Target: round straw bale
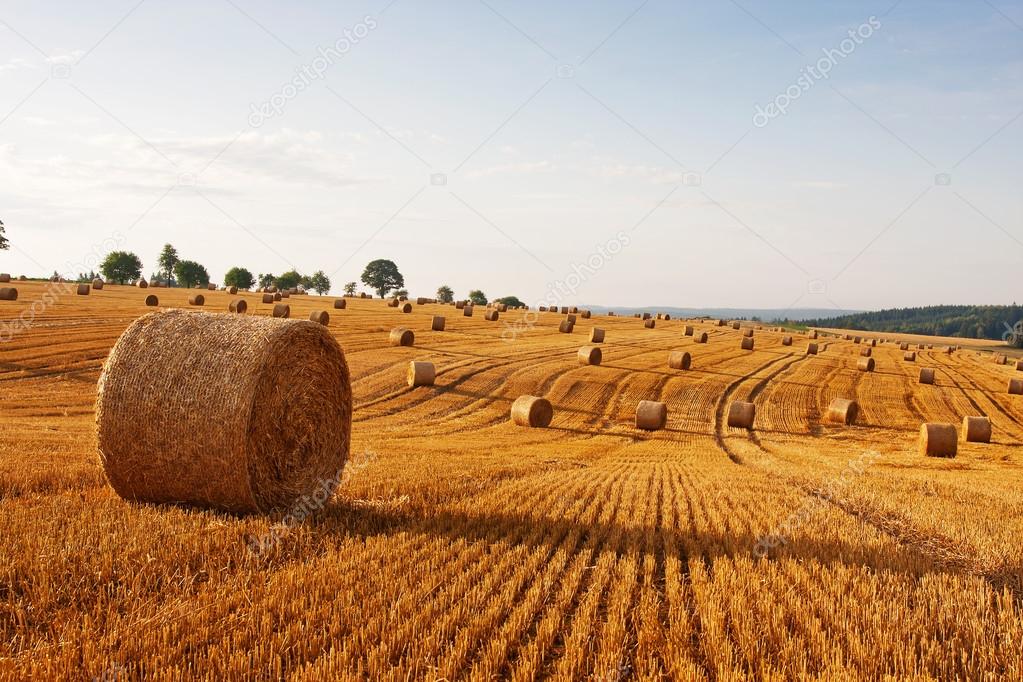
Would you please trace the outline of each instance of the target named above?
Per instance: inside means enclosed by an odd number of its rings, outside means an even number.
[[[996,354],[992,356],[994,363],[1000,365],[1005,365],[1007,361],[1006,355]]]
[[[267,292],[272,293],[278,293],[278,288],[275,286],[271,286],[266,289]]]
[[[414,333],[408,329],[399,327],[394,329],[390,332],[389,339],[390,345],[395,346],[414,346]]]
[[[686,370],[690,369],[691,363],[691,355],[689,352],[681,351],[672,351],[669,355],[668,364],[669,368],[679,370]]]
[[[742,331],[742,336],[744,337],[748,337],[752,338],[754,336],[754,332],[753,328],[747,328]]]
[[[861,348],[860,355],[863,357],[872,357],[872,348],[868,346],[863,346],[865,347]]]
[[[805,354],[808,355],[818,355],[818,343],[808,343]]]
[[[909,349],[909,344],[907,343],[900,343],[900,350],[904,351],[908,351]]]
[[[875,339],[870,339],[865,342],[871,347],[876,347],[877,345],[877,340]]]
[[[407,377],[407,385],[412,388],[424,386],[433,386],[435,382],[436,372],[433,362],[415,361],[411,361],[408,366]]]
[[[490,310],[486,311],[484,315],[484,319],[488,321],[498,321],[500,313],[496,310]]]
[[[577,318],[576,314],[569,314],[566,316],[566,320],[567,320],[573,324],[577,323]]]
[[[1012,395],[1023,395],[1023,379],[1014,378],[1009,380],[1008,385],[1008,393]]]
[[[216,284],[210,283],[208,283],[206,288],[210,291],[215,291],[218,289],[217,288]]]
[[[8,273],[0,273],[0,283],[9,283],[11,280],[11,275]]]
[[[245,314],[247,311],[247,301],[244,299],[235,299],[229,303],[229,312],[240,314]]]
[[[282,301],[283,297],[284,297],[282,293],[278,292],[273,293],[273,298],[274,302],[278,302]]]
[[[733,330],[739,330],[741,326],[739,322],[735,321],[731,323]]]
[[[149,283],[143,278],[141,278],[137,281],[136,286],[139,288],[144,289],[149,287]]]
[[[401,308],[401,312],[405,314],[407,314],[411,313],[413,309],[413,305],[410,303],[405,303]]]
[[[592,328],[590,335],[590,343],[603,343],[605,338],[605,330],[601,328]]]
[[[650,329],[654,329],[656,321],[653,319],[647,319],[644,323],[645,328]]]
[[[104,286],[103,280],[97,278],[92,281],[92,288],[96,290],[102,290]]]
[[[502,304],[497,304],[495,308],[497,312],[498,312],[502,313],[507,312],[507,304],[500,303]]]
[[[725,326],[726,324],[727,323],[723,320],[719,319],[714,322],[715,326]]]
[[[708,332],[702,332],[694,336],[694,341],[697,343],[704,344],[708,343]]]
[[[848,399],[836,398],[830,403],[826,417],[828,422],[849,425],[854,424],[858,416],[859,408],[856,401]]]
[[[547,311],[547,307],[545,306],[539,306],[538,309],[539,312],[545,312]]]
[[[746,350],[754,350],[754,339],[750,337],[744,336],[741,340],[741,349]]]
[[[635,421],[636,428],[651,431],[655,431],[664,428],[667,422],[667,405],[663,402],[643,400],[639,402],[636,410]]]
[[[911,362],[915,362],[916,356],[916,351],[908,351],[903,354],[904,361]]]
[[[471,305],[467,305],[463,307],[463,315],[466,317],[472,317],[473,315],[473,306]]]
[[[818,332],[815,330],[810,330],[806,336],[810,339],[814,339],[814,340],[818,338]]]
[[[444,331],[446,324],[446,318],[443,316],[433,316],[431,327],[432,331]]]
[[[589,310],[584,310],[579,313],[579,314],[581,318],[586,319],[590,319],[593,313]]]
[[[756,406],[752,402],[740,401],[735,401],[730,404],[727,419],[727,426],[732,427],[748,429],[752,429],[754,422],[756,410]]]
[[[281,298],[279,299],[285,299],[290,298],[291,294],[290,291],[282,291],[275,294]]]
[[[428,300],[429,299],[427,299],[423,297],[417,297],[416,301],[416,305],[426,305]]]
[[[200,294],[189,296],[188,301],[189,305],[196,306],[203,306],[205,302],[205,297]]]
[[[1016,371],[1023,371],[1023,360],[1017,360],[1015,364],[1015,367]]]
[[[398,307],[400,303],[398,299],[399,298],[390,298],[387,303],[388,307],[396,308]]]
[[[511,408],[511,419],[516,425],[534,428],[548,428],[553,418],[553,407],[548,399],[529,395],[523,395],[514,401]]]
[[[957,452],[957,434],[954,424],[925,423],[920,426],[919,448],[920,455],[932,457],[955,457]]]
[[[935,381],[935,370],[932,368],[920,368],[918,380],[919,384],[926,384],[933,385]]]
[[[989,443],[991,439],[992,431],[991,423],[988,417],[980,416],[965,416],[963,420],[962,432],[961,437],[963,442],[976,442]]]
[[[333,304],[333,308],[341,310],[346,309],[347,304],[346,299],[340,298],[335,300]]]
[[[155,307],[159,305],[159,301],[157,295],[148,295],[145,300],[145,305],[149,307]]]
[[[686,325],[684,328],[683,335],[686,336],[693,336],[694,332],[695,331],[693,326],[691,325]]]
[[[466,303],[463,301],[457,301],[455,304],[456,309],[460,310],[466,307]]]
[[[237,295],[238,291],[238,287],[236,286],[230,286],[225,290],[231,295]]]
[[[862,358],[858,360],[857,365],[857,370],[863,372],[873,372],[875,368],[875,360],[871,357],[869,358]]]
[[[290,306],[286,304],[278,303],[274,305],[272,312],[272,317],[285,319],[290,318]]]
[[[783,346],[791,346],[792,344],[792,337],[790,336],[783,336],[781,342]]]
[[[560,314],[567,315],[570,311],[568,306],[561,306],[560,309]]]
[[[324,326],[328,326],[330,318],[328,312],[320,310],[322,311],[314,311],[310,313],[309,318],[310,321],[320,324]]]
[[[861,337],[858,336],[853,339],[854,344],[861,344],[862,340]]]
[[[587,365],[592,365],[596,366],[601,364],[602,358],[602,352],[600,348],[595,346],[585,346],[580,348],[577,354],[580,364]]]
[[[266,293],[262,295],[262,304],[271,304],[275,302],[274,295],[272,294]]]
[[[671,315],[667,313],[666,312],[663,316],[663,320],[668,321],[672,320],[671,319]]]
[[[90,284],[78,284],[77,289],[77,295],[84,296],[88,296],[90,292]]]
[[[573,333],[574,329],[574,324],[566,319],[561,321],[559,325],[559,332],[569,334]]]
[[[9,301],[16,301],[18,298],[18,289],[11,287],[0,288],[0,300]]]
[[[330,498],[348,456],[351,425],[351,394],[348,368],[342,350],[327,331],[309,323],[180,311],[153,312],[136,320],[120,338],[108,357],[99,381],[96,414],[99,455],[108,481],[120,496],[131,501],[184,504],[236,513],[269,512],[290,508],[298,499],[315,494]]]

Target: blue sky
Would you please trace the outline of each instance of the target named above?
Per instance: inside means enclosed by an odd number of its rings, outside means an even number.
[[[375,257],[396,260],[413,295],[430,295],[441,284],[542,302],[554,287],[565,304],[868,308],[945,303],[1011,303],[1023,254],[1023,119],[1023,3],[990,0],[850,2],[509,2],[501,0],[276,3],[260,0],[41,3],[0,2],[0,215],[16,248],[0,256],[0,270],[33,274],[72,270],[113,242],[139,254],[150,272],[164,241],[206,266],[217,280],[234,264],[260,272],[325,270],[338,290]],[[787,97],[786,113],[753,116]],[[806,73],[829,58],[828,77]],[[266,101],[277,105],[270,115],[254,115]]]

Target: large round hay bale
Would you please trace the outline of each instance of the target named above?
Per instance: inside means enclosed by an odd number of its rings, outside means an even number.
[[[230,286],[225,290],[231,295],[237,295],[238,291],[238,287],[236,286]]]
[[[590,343],[603,343],[605,339],[605,330],[601,328],[592,328],[590,335]]]
[[[516,425],[534,428],[545,428],[549,426],[553,418],[553,407],[548,399],[529,395],[523,395],[514,401],[511,408],[511,419]]]
[[[860,352],[860,356],[865,357],[872,357],[872,348],[868,346],[864,346]]]
[[[428,303],[428,299],[424,297],[417,297],[416,301],[416,305],[421,305],[419,306],[425,305]]]
[[[507,312],[508,309],[507,304],[501,303],[499,303],[495,305],[495,310],[498,312],[503,313]]]
[[[400,303],[399,299],[395,297],[396,298],[392,298],[387,301],[387,306],[390,307],[395,308],[399,307]]]
[[[856,344],[861,344],[862,340],[861,337],[857,336],[855,338],[854,336],[853,343]]]
[[[328,312],[321,310],[311,312],[309,316],[309,320],[324,326],[328,326],[330,318]]]
[[[159,305],[159,301],[157,295],[148,295],[145,300],[145,305],[149,307],[155,307]]]
[[[463,308],[463,317],[473,317],[473,311],[474,307],[471,305],[465,305]]]
[[[17,301],[18,297],[18,289],[11,287],[0,288],[0,300],[7,301]]]
[[[925,423],[921,425],[918,448],[921,455],[932,457],[955,457],[957,452],[957,434],[954,424]]]
[[[742,336],[752,338],[754,335],[754,329],[752,328],[747,328],[742,331]]]
[[[815,330],[810,330],[807,334],[808,339],[816,340],[818,337],[818,332]]]
[[[1012,395],[1023,395],[1023,379],[1014,378],[1009,380],[1008,385],[1008,393]]]
[[[754,350],[754,340],[752,337],[744,336],[741,340],[741,349],[746,350]]]
[[[346,309],[347,304],[345,299],[341,298],[335,300],[333,304],[333,308],[341,310]]]
[[[497,309],[493,309],[485,312],[484,319],[488,321],[498,321],[499,317],[499,313]]]
[[[415,361],[411,361],[408,366],[407,377],[407,385],[412,388],[424,386],[433,386],[435,382],[436,372],[433,362]]]
[[[687,325],[684,327],[683,334],[685,336],[693,336],[694,332],[695,331],[693,326],[691,325]]]
[[[857,365],[857,370],[863,372],[873,372],[875,368],[875,360],[871,357],[869,358],[862,358],[858,360]]]
[[[584,346],[578,350],[577,357],[580,364],[585,365],[592,365],[596,366],[601,364],[602,358],[602,352],[600,348],[596,346]]]
[[[647,319],[644,323],[645,328],[650,329],[654,329],[655,327],[656,321],[653,319]]]
[[[279,303],[274,305],[272,312],[272,317],[277,318],[285,319],[290,318],[290,305]]]
[[[793,341],[792,337],[790,336],[783,336],[781,342],[783,346],[791,346]]]
[[[405,303],[401,308],[401,312],[405,314],[409,314],[411,313],[413,309],[413,305],[410,303]]]
[[[817,355],[819,350],[817,343],[808,343],[805,353],[807,355]]]
[[[443,316],[433,316],[431,326],[432,331],[444,331],[446,326],[446,318]]]
[[[582,319],[590,319],[592,316],[592,312],[589,310],[584,310],[579,313],[579,314]]]
[[[235,299],[229,303],[228,309],[230,313],[242,314],[246,314],[248,305],[246,299]]]
[[[0,273],[0,283],[10,283],[11,279],[11,275],[8,273]]]
[[[538,311],[541,312],[545,312],[547,311],[547,307],[545,306],[538,306]]]
[[[77,295],[82,296],[88,296],[90,293],[90,285],[83,283],[77,285]]]
[[[934,384],[935,380],[935,370],[932,368],[920,368],[918,380],[919,384]]]
[[[669,353],[668,364],[669,368],[679,370],[688,370],[691,366],[691,355],[689,352],[681,351],[673,351]]]
[[[205,297],[200,294],[189,296],[188,301],[189,305],[196,306],[203,306],[205,302]]]
[[[988,417],[981,416],[965,416],[963,420],[961,439],[965,442],[974,442],[989,443],[991,439],[992,431],[991,423]]]
[[[636,409],[635,420],[636,428],[651,431],[655,431],[664,428],[667,422],[667,405],[663,402],[643,400],[639,402]]]
[[[704,344],[708,343],[708,339],[709,337],[707,332],[702,332],[694,336],[694,341],[697,343]]]
[[[290,298],[291,294],[290,291],[280,291],[274,296],[279,297],[278,300],[280,300]]]
[[[577,315],[575,314],[571,314],[571,313],[567,315],[565,319],[570,322],[574,325],[577,321]]]
[[[872,338],[872,339],[865,340],[867,344],[872,347],[876,347],[877,345],[877,340]]]
[[[574,327],[574,323],[566,319],[561,321],[559,325],[559,332],[569,334],[573,333]]]
[[[389,339],[390,346],[414,346],[414,335],[413,331],[405,328],[395,328],[390,332]]]
[[[827,422],[848,425],[854,424],[859,414],[859,407],[856,401],[848,399],[836,398],[830,404],[826,416]]]
[[[749,429],[753,428],[756,410],[755,404],[751,402],[741,401],[733,401],[729,406],[727,421],[727,426],[731,427]]]
[[[456,309],[463,310],[466,306],[466,302],[464,301],[457,301],[455,304]]]
[[[283,297],[283,294],[279,292],[275,292],[274,294],[273,292],[273,298],[274,302],[278,302],[282,301]]]
[[[141,278],[137,281],[136,286],[141,289],[145,289],[149,287],[149,283],[143,278]]]
[[[916,351],[906,351],[903,356],[904,361],[911,362],[915,362],[916,358]]]
[[[177,503],[237,513],[283,511],[305,496],[322,494],[325,502],[333,493],[348,455],[351,426],[351,394],[348,368],[341,348],[326,330],[308,323],[180,311],[150,313],[136,320],[122,335],[108,357],[99,381],[96,412],[99,453],[106,476],[115,491],[127,500],[157,503]]]
[[[208,283],[206,288],[210,291],[216,291],[217,289],[217,285],[213,283]]]
[[[92,281],[92,288],[95,290],[102,290],[104,287],[104,283],[102,279],[97,278]]]
[[[261,300],[263,304],[273,304],[275,301],[274,294],[264,293]]]

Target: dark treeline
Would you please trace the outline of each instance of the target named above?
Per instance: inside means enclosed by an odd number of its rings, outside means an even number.
[[[1023,320],[1023,306],[967,306],[963,305],[922,307],[893,309],[853,314],[838,317],[803,321],[810,326],[829,327],[881,332],[902,333],[999,340],[1015,331],[1018,335],[1023,329],[1016,328],[1017,321]],[[1023,342],[1023,338],[1016,341]]]

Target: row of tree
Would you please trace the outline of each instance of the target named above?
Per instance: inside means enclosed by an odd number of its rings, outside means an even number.
[[[1015,336],[1017,345],[1023,345],[1023,338],[1018,333],[1023,325],[1023,307],[1015,304],[1008,306],[982,306],[952,305],[891,309],[846,315],[840,317],[801,321],[805,325],[894,333],[902,333],[986,339],[1000,339]]]

